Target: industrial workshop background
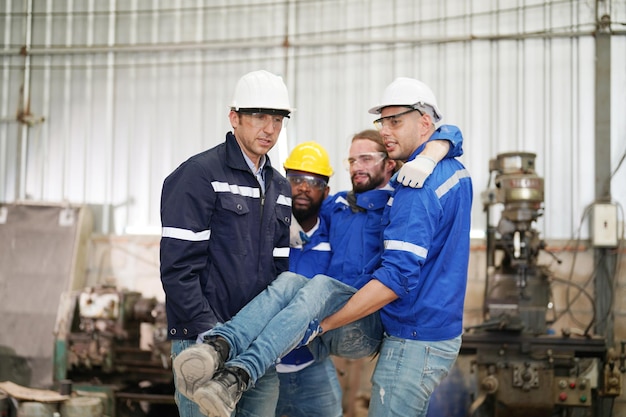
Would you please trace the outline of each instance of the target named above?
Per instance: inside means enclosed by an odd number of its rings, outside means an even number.
[[[374,116],[366,113],[387,84],[399,75],[423,79],[435,92],[446,123],[458,125],[465,135],[462,160],[473,176],[475,194],[472,215],[473,242],[466,310],[467,326],[479,324],[483,318],[487,222],[484,191],[491,185],[490,161],[505,152],[535,153],[534,170],[545,182],[545,203],[535,219],[537,230],[555,257],[543,253],[538,260],[563,280],[574,280],[576,289],[597,298],[593,304],[581,295],[572,302],[562,289],[556,311],[568,311],[554,327],[583,327],[589,323],[619,354],[621,341],[626,339],[626,271],[623,242],[626,169],[622,164],[626,153],[626,0],[213,0],[63,0],[0,0],[0,242],[0,304],[5,323],[0,324],[0,345],[18,350],[33,337],[32,329],[19,327],[11,319],[55,324],[59,297],[32,296],[39,287],[20,288],[20,267],[29,266],[29,278],[48,279],[53,255],[40,253],[63,245],[64,240],[37,223],[9,230],[12,211],[31,206],[73,209],[67,222],[80,221],[68,242],[76,247],[63,255],[70,259],[70,275],[56,291],[98,286],[106,282],[163,301],[158,268],[160,190],[164,177],[188,157],[222,142],[229,128],[228,107],[236,80],[247,71],[263,68],[284,76],[296,111],[270,157],[279,168],[290,150],[300,142],[316,140],[329,150],[336,173],[331,179],[332,192],[351,187],[342,165],[352,133],[371,127]],[[50,358],[60,330],[37,327],[49,348],[25,349],[27,358]],[[43,386],[58,369],[32,369],[31,386]],[[623,394],[616,396],[612,415],[626,417],[626,400]],[[609,227],[608,235],[597,236],[594,219]],[[29,241],[20,243],[19,230],[28,230]],[[48,301],[49,311],[37,310]]]

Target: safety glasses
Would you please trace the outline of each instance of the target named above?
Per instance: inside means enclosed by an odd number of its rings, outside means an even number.
[[[394,129],[399,127],[403,123],[399,117],[417,111],[423,117],[423,112],[416,108],[410,108],[409,110],[393,115],[388,116],[384,117],[378,119],[373,122],[377,130],[381,130],[385,127],[389,127],[390,129]]]
[[[289,118],[282,115],[275,114],[271,114],[255,112],[245,112],[240,110],[238,113],[248,118],[253,126],[256,128],[262,128],[267,126],[270,121],[275,129],[281,128],[287,126],[287,122]]]
[[[293,174],[287,174],[287,178],[291,185],[298,187],[306,184],[307,188],[314,189],[324,190],[327,186],[327,182],[320,178],[311,175]]]
[[[357,165],[363,168],[369,168],[378,164],[384,160],[387,156],[387,154],[383,152],[368,152],[351,156],[343,161],[345,169],[349,170]]]

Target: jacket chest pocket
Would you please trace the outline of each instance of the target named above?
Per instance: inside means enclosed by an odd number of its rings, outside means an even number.
[[[241,216],[250,213],[250,208],[247,202],[242,196],[232,195],[226,195],[221,197],[220,201],[222,209],[237,216]]]
[[[276,205],[274,212],[276,219],[274,233],[274,244],[278,243],[281,238],[289,235],[289,229],[291,222],[291,207],[283,205]]]
[[[277,205],[275,209],[276,216],[279,223],[283,226],[289,227],[291,222],[291,218],[292,212],[291,207],[283,205]]]

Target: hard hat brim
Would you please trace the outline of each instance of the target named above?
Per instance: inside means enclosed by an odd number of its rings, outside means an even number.
[[[367,111],[371,114],[380,114],[383,108],[388,106],[381,105],[380,105],[373,107]]]
[[[257,113],[267,114],[274,115],[278,115],[286,117],[290,117],[291,110],[281,109],[256,108],[233,108],[234,111],[246,114]]]
[[[406,107],[418,109],[416,108],[417,103],[413,103],[409,104],[387,104],[375,106],[368,110],[368,113],[372,114],[377,115],[381,114],[382,110],[386,107],[398,106],[399,107]],[[434,114],[434,122],[438,122],[442,120],[443,116],[437,107],[432,105],[428,104],[433,110]]]

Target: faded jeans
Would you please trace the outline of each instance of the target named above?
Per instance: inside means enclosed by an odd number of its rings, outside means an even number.
[[[283,373],[278,373],[280,384],[280,393],[275,416],[304,417],[343,417],[342,402],[342,393],[338,378],[336,369],[330,357],[320,361],[316,361],[305,368],[295,372]]]
[[[279,383],[276,371],[273,367],[260,379],[257,382],[254,389],[246,391],[237,405],[234,416],[243,417],[273,416],[278,399],[279,390]],[[176,388],[175,395],[175,399],[179,412],[180,417],[207,417],[201,413],[197,404],[184,396]],[[172,359],[189,346],[196,344],[196,339],[192,340],[172,340]]]
[[[284,272],[270,285],[236,314],[232,319],[223,324],[218,324],[209,334],[224,337],[231,347],[227,365],[242,368],[247,371],[253,384],[281,357],[297,346],[302,339],[310,321],[317,318],[321,320],[339,310],[357,290],[335,279],[322,275],[317,275],[311,279],[289,272]],[[351,358],[358,358],[372,355],[378,351],[382,338],[382,326],[379,314],[376,312],[349,325],[327,332],[313,340],[308,346],[316,359],[321,360],[331,354]]]
[[[461,344],[461,336],[454,339],[444,341],[428,342],[397,338],[385,334],[380,353],[372,378],[372,388],[368,417],[423,417],[427,415],[429,400],[434,390],[447,375],[456,360]]]

